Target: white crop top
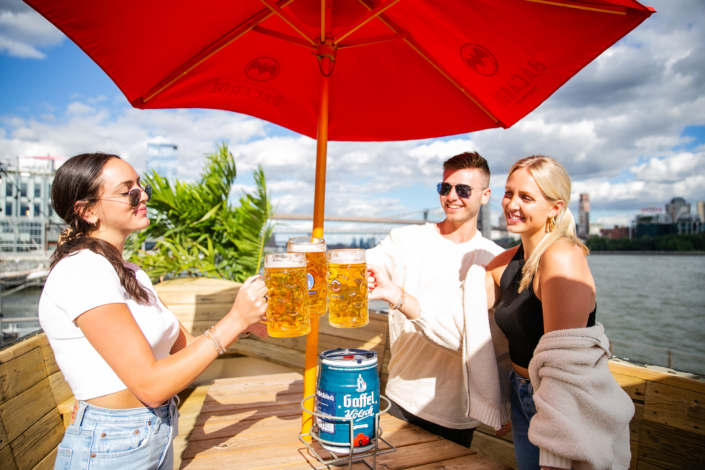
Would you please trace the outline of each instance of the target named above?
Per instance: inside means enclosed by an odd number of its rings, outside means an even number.
[[[127,267],[133,270],[139,283],[154,294],[155,305],[147,306],[137,304],[125,291],[114,268],[106,258],[89,250],[82,250],[63,259],[52,269],[47,279],[39,303],[39,320],[53,350],[56,361],[76,399],[87,400],[123,390],[127,388],[110,367],[89,342],[75,321],[82,313],[102,305],[118,303],[126,304],[149,343],[157,360],[167,357],[179,334],[179,323],[175,316],[159,300],[150,279],[144,271],[134,264],[124,263]]]

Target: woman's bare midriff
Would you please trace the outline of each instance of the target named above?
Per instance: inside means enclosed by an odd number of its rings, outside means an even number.
[[[126,409],[146,407],[129,389],[126,389],[121,391],[88,400],[85,401],[92,405],[104,408],[113,409]]]
[[[528,369],[517,365],[513,363],[512,364],[513,369],[516,373],[524,378],[529,378],[529,373]]]

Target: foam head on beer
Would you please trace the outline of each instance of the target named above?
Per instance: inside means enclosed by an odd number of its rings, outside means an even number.
[[[277,253],[273,254],[269,254],[265,256],[265,268],[287,268],[306,267],[306,259],[304,253]]]
[[[339,249],[337,250],[332,250],[328,252],[328,262],[335,264],[357,264],[366,263],[366,251],[362,249]]]
[[[297,237],[289,240],[287,248],[287,252],[301,252],[305,253],[316,252],[326,252],[326,244],[323,238],[307,237]]]

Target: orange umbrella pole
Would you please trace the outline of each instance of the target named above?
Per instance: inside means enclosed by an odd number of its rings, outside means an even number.
[[[320,96],[318,122],[315,187],[312,237],[323,237],[326,169],[329,114],[329,77],[321,73],[320,86]],[[311,332],[307,335],[306,348],[304,382],[304,396],[309,396],[315,393],[317,374],[318,337],[319,317],[311,317]],[[302,435],[310,432],[313,422],[313,415],[303,412]],[[320,61],[324,71],[330,65],[323,62],[330,62],[329,58],[325,57]],[[313,409],[313,400],[309,399],[305,404],[307,409]]]

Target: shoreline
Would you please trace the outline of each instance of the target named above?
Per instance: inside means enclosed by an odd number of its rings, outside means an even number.
[[[705,256],[705,252],[701,251],[651,251],[621,251],[617,250],[611,251],[603,251],[591,250],[589,255],[653,255],[674,256]]]

